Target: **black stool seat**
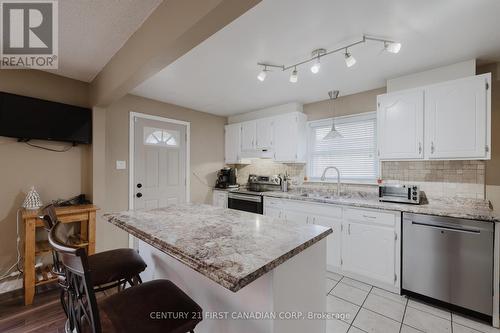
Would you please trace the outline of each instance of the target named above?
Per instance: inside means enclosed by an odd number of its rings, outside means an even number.
[[[102,333],[133,333],[157,333],[161,332],[170,333],[184,333],[194,330],[195,326],[202,320],[202,309],[187,295],[169,280],[154,280],[126,289],[121,292],[105,298],[98,301],[99,314],[101,319]],[[177,316],[182,313],[187,314],[187,318],[174,318],[162,317],[162,313],[168,315],[169,311],[173,315]]]
[[[95,286],[100,286],[124,279],[128,279],[138,275],[145,270],[146,264],[140,256],[134,249],[126,248],[122,248],[98,253],[89,256],[88,258],[89,268],[91,273],[92,281]]]

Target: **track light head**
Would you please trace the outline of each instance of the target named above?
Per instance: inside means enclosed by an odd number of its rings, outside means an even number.
[[[258,74],[257,79],[262,82],[266,79],[267,73],[268,71],[267,66],[264,66],[264,67],[260,73]]]
[[[392,53],[396,54],[399,53],[400,50],[402,45],[400,44],[402,43],[394,42],[384,42],[384,47],[386,51]]]
[[[319,72],[321,65],[320,61],[320,57],[326,54],[326,49],[320,48],[312,51],[312,58],[316,58],[314,60],[314,64],[310,67],[311,72],[315,74]]]
[[[313,65],[312,65],[310,69],[313,74],[315,74],[319,72],[321,65],[319,56],[315,61]]]
[[[347,67],[351,67],[355,65],[356,64],[356,60],[346,49],[345,56],[345,62]]]
[[[290,76],[289,81],[292,83],[296,83],[298,80],[298,73],[296,67],[295,67]]]

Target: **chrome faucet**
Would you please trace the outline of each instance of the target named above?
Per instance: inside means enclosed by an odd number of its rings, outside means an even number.
[[[328,166],[330,167],[326,167],[323,172],[321,177],[321,181],[325,181],[326,179],[326,173],[329,169],[333,169],[336,170],[337,174],[337,182],[336,195],[339,196],[340,194],[340,172],[338,168],[334,166]]]

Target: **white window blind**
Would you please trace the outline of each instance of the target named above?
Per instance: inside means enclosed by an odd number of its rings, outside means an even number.
[[[377,177],[378,162],[376,156],[376,113],[371,112],[353,116],[335,118],[336,129],[344,136],[342,138],[338,138],[327,140],[323,140],[324,136],[330,131],[332,123],[332,119],[311,122],[309,123],[310,129],[308,157],[308,176],[312,179],[320,179],[324,169],[329,166],[336,166],[340,171],[342,181],[359,181],[366,182],[375,181]],[[336,179],[336,175],[335,170],[329,170],[326,175],[328,179]]]

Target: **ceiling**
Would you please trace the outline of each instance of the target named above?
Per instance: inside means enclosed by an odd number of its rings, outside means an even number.
[[[79,80],[89,82],[96,76],[128,39],[141,25],[162,0],[64,0],[59,2],[59,68],[55,70],[49,70],[49,72]]]
[[[384,86],[386,79],[470,59],[500,60],[500,19],[500,0],[349,0],[263,0],[261,3],[133,90],[134,94],[215,114],[226,116],[294,101],[305,103],[327,99],[327,90],[339,89],[341,96]],[[255,78],[261,69],[255,63],[264,62],[287,64],[294,63],[309,57],[312,50],[321,47],[330,49],[361,37],[362,33],[399,40],[404,45],[398,55],[382,52],[382,44],[371,42],[352,48],[351,53],[358,61],[354,67],[346,68],[342,53],[322,58],[322,66],[319,74],[311,74],[308,65],[299,67],[299,81],[295,84],[288,82],[289,72],[274,71],[262,83]]]

